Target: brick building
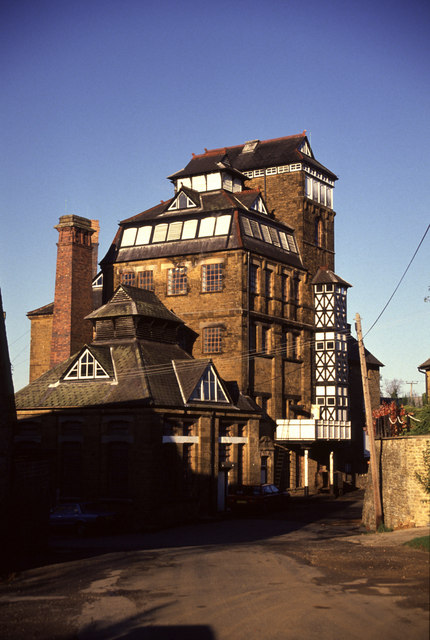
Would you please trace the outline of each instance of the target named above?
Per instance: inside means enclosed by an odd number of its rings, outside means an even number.
[[[205,510],[224,509],[228,474],[233,482],[256,483],[260,478],[260,411],[253,401],[240,393],[236,385],[222,380],[210,359],[193,359],[190,353],[195,336],[176,315],[169,311],[152,292],[120,284],[109,302],[91,313],[88,318],[94,327],[94,339],[16,394],[19,422],[18,439],[35,450],[53,451],[52,499],[75,500],[102,500],[131,516],[134,525],[177,520]]]
[[[350,285],[334,274],[334,226],[333,193],[336,176],[316,160],[304,131],[299,135],[265,141],[253,140],[242,145],[211,150],[193,157],[184,169],[171,175],[175,193],[170,199],[121,223],[110,250],[101,262],[106,297],[122,282],[150,288],[198,334],[194,350],[198,357],[210,354],[224,378],[237,380],[241,391],[255,399],[266,414],[266,435],[274,437],[277,448],[275,481],[288,487],[312,487],[320,467],[328,469],[329,484],[333,484],[334,472],[354,469],[362,458],[363,446],[351,448],[351,426],[349,413],[348,346],[350,338],[346,320],[346,290]],[[323,334],[324,354],[315,347],[316,335]],[[358,439],[362,439],[362,422],[358,427]],[[318,375],[326,381],[318,386]],[[307,419],[309,430],[302,429]],[[322,299],[328,307],[321,310]],[[316,313],[316,300],[321,308]]]
[[[351,381],[361,387],[348,356],[352,341],[346,321],[346,296],[349,285],[334,273],[334,223],[333,194],[336,176],[316,160],[304,131],[298,135],[266,141],[253,140],[238,146],[211,150],[193,157],[185,168],[169,176],[174,188],[168,199],[143,212],[121,221],[111,247],[101,262],[101,272],[93,281],[93,308],[110,300],[120,285],[148,290],[187,325],[194,335],[192,355],[199,360],[210,358],[222,379],[237,385],[238,392],[256,402],[264,414],[259,426],[260,442],[252,456],[261,476],[291,489],[312,490],[322,485],[334,487],[336,473],[351,476],[362,469],[362,412],[356,411],[355,424],[351,424]],[[29,313],[32,323],[32,366],[35,377],[48,368],[46,352],[54,363],[58,353],[70,355],[71,335],[63,340],[62,331],[54,332],[55,316],[62,309],[57,300],[68,300],[69,314],[73,297],[83,296],[88,309],[88,268],[81,287],[74,289],[71,281],[56,297],[62,281],[57,274],[55,303]],[[78,266],[81,255],[89,265],[88,244],[96,244],[97,229],[90,243],[85,234],[96,226],[74,215],[58,224],[60,235],[57,265],[65,272],[70,256]],[[76,344],[90,343],[82,311],[79,319],[63,325],[69,333],[76,323],[80,332]],[[63,227],[65,240],[82,244],[77,253],[61,246]],[[49,321],[54,329],[48,349]],[[66,344],[65,351],[60,351],[60,337]],[[228,483],[238,480],[231,471]],[[45,336],[37,343],[36,331]],[[379,377],[378,362],[375,380]]]

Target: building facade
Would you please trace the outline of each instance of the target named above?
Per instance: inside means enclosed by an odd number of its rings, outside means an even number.
[[[233,483],[257,483],[260,478],[260,411],[253,401],[241,394],[236,386],[222,380],[213,362],[209,358],[197,360],[190,353],[195,336],[176,315],[169,311],[152,292],[120,284],[109,302],[91,313],[88,318],[94,328],[94,339],[16,394],[18,417],[17,445],[27,450],[51,452],[53,472],[51,479],[52,502],[59,500],[81,500],[102,501],[129,518],[137,527],[189,518],[198,513],[224,509],[228,478]]]
[[[361,382],[349,367],[352,341],[346,321],[346,296],[349,285],[334,273],[334,185],[338,177],[316,160],[305,132],[297,135],[265,141],[253,140],[237,146],[214,149],[193,157],[185,168],[169,176],[173,189],[166,200],[141,213],[122,220],[108,252],[101,261],[101,271],[93,280],[93,308],[109,301],[121,285],[149,291],[188,326],[193,336],[192,355],[199,360],[210,359],[222,379],[237,385],[238,392],[260,406],[258,469],[266,468],[265,477],[283,487],[310,490],[323,486],[333,487],[335,473],[352,475],[363,459],[363,422],[360,402],[350,399],[355,394],[361,397]],[[58,351],[54,328],[56,312],[60,313],[57,295],[60,280],[57,275],[56,302],[29,313],[33,328],[51,339],[49,350],[32,343],[32,353],[45,354],[44,366],[31,357],[35,378],[46,366],[46,351],[54,363]],[[68,228],[67,237],[74,244],[87,242],[79,227],[86,224],[75,215],[68,220],[60,219],[59,229]],[[88,276],[84,286],[67,299],[70,318],[72,301],[84,291],[88,303]],[[87,265],[94,264],[94,254],[79,248]],[[94,234],[90,244],[96,245],[98,226],[87,221]],[[84,314],[69,325],[84,327]],[[355,425],[351,425],[351,406],[357,406]],[[61,245],[60,236],[58,262],[65,265]],[[239,481],[233,472],[229,474],[229,483]],[[90,342],[81,332],[78,343]],[[80,257],[71,260],[79,268]],[[78,256],[67,247],[67,255]]]

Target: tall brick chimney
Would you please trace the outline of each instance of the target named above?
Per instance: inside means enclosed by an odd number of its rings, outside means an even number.
[[[98,257],[99,237],[100,225],[98,220],[91,220],[91,226],[93,230],[93,234],[91,238],[91,243],[93,248],[92,255],[92,275],[94,279],[98,272]]]
[[[55,227],[59,233],[57,256],[56,277],[50,363],[51,367],[65,360],[82,346],[92,341],[92,327],[91,322],[83,319],[93,310],[92,296],[93,258],[93,249],[91,237],[94,231],[98,237],[98,229],[92,228],[92,221],[76,215],[64,215],[59,219],[59,224]]]

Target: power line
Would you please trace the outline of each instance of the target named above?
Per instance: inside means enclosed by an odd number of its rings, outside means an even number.
[[[430,224],[429,224],[414,253],[411,259],[399,281],[393,292],[387,302],[378,316],[366,333],[364,337],[366,337],[374,327],[377,323],[385,311],[398,289],[410,267],[418,252],[430,228]]]

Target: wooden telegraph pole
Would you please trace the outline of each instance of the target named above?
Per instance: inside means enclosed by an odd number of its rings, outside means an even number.
[[[379,476],[379,469],[376,463],[376,453],[372,413],[370,395],[368,381],[368,375],[365,357],[365,352],[362,334],[360,315],[357,313],[355,318],[359,352],[362,382],[365,407],[366,421],[370,453],[370,468],[372,479],[374,502],[375,520],[376,530],[383,523]]]

